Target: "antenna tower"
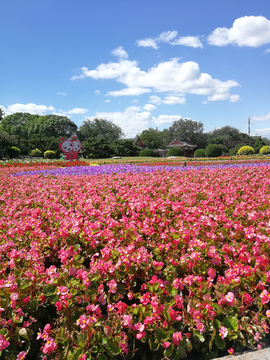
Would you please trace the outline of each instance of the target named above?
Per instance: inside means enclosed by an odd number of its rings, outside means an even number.
[[[248,134],[250,137],[250,118],[248,118]]]

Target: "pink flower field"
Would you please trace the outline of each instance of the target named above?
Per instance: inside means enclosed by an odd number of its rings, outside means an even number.
[[[127,359],[143,360],[178,359],[208,359],[248,349],[260,349],[266,345],[270,326],[270,165],[263,165],[259,167],[197,169],[130,173],[117,173],[97,175],[36,175],[8,176],[19,171],[16,167],[0,168],[0,359],[86,360]],[[34,170],[33,166],[18,169],[23,171]]]

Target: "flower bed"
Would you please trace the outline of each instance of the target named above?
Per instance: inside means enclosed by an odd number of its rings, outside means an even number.
[[[0,178],[0,302],[0,359],[35,359],[44,356],[48,359],[132,359],[176,359],[189,357],[211,359],[226,350],[231,352],[247,348],[262,348],[269,330],[270,304],[269,224],[270,166],[261,165],[223,166],[182,171],[180,167],[170,171],[138,166],[133,174],[130,166],[121,171],[91,176],[83,174],[84,168],[62,169],[57,172],[28,176],[11,176],[18,168],[5,169]]]

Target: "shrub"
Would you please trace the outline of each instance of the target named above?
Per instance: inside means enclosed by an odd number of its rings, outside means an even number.
[[[184,153],[182,149],[180,148],[171,148],[168,152],[167,156],[169,157],[170,156],[184,156]]]
[[[270,146],[263,146],[260,150],[260,155],[265,155],[270,154]]]
[[[232,156],[237,155],[238,151],[241,147],[246,146],[243,144],[238,144],[240,145],[236,145],[233,149],[232,147],[229,151],[229,155]]]
[[[9,156],[11,159],[16,158],[20,155],[21,152],[20,149],[14,146],[13,146],[11,147],[7,150],[8,157]]]
[[[44,152],[44,158],[47,159],[54,159],[56,156],[55,152],[51,150],[48,150]]]
[[[145,149],[141,151],[140,150],[139,156],[142,157],[157,157],[157,153],[154,150],[150,149]]]
[[[42,151],[37,148],[33,150],[31,150],[29,154],[33,157],[42,157],[43,155],[42,156]]]
[[[222,150],[220,146],[216,144],[210,144],[206,147],[205,152],[206,156],[209,157],[217,157],[222,155]]]
[[[255,154],[255,150],[250,146],[242,146],[238,151],[238,155],[248,155]]]
[[[194,154],[194,157],[205,157],[206,156],[205,151],[204,149],[197,149]]]

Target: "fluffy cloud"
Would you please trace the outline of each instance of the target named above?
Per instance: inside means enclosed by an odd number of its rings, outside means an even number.
[[[267,49],[263,52],[267,54],[268,53],[270,53],[270,49]]]
[[[152,104],[145,104],[143,108],[144,108],[144,110],[148,111],[152,111],[158,108],[154,105]]]
[[[43,115],[47,112],[49,111],[51,112],[55,111],[55,108],[53,106],[37,105],[32,103],[24,104],[20,104],[16,103],[16,104],[11,105],[6,109],[6,113],[13,113],[20,112],[34,114]]]
[[[99,90],[95,90],[94,94],[95,93],[97,95],[101,95],[101,92]]]
[[[257,129],[251,132],[253,133],[250,135],[254,136],[254,135],[256,136],[257,135],[268,138],[269,140],[270,136],[270,128],[266,128],[262,129]]]
[[[127,53],[122,47],[123,46],[119,46],[119,47],[115,49],[112,51],[112,55],[119,57],[121,59],[128,58],[128,54]]]
[[[269,121],[270,119],[270,111],[268,114],[259,116],[255,116],[250,119],[253,121]]]
[[[153,117],[149,111],[140,111],[140,108],[131,106],[127,108],[122,112],[96,112],[95,116],[89,118],[90,120],[96,118],[96,117],[105,118],[110,121],[121,127],[126,135],[127,138],[131,138],[136,136],[137,134],[150,127],[156,126],[160,126],[164,124],[170,124],[180,119],[182,117],[179,115],[161,115],[157,117]]]
[[[262,16],[247,16],[236,19],[234,22],[233,26],[229,29],[225,27],[221,28],[217,28],[209,35],[207,39],[210,44],[218,46],[225,46],[229,44],[237,45],[239,46],[258,47],[262,45],[270,43],[270,21]]]
[[[229,100],[231,102],[236,102],[240,100],[240,99],[239,95],[221,94],[215,94],[212,96],[208,97],[207,101],[202,102],[205,104],[212,101],[220,101]]]
[[[155,49],[158,49],[158,47],[157,43],[155,39],[147,38],[143,40],[138,40],[136,41],[137,45],[137,46],[144,47],[151,47]]]
[[[203,48],[203,45],[200,40],[198,36],[194,37],[195,36],[188,36],[184,37],[180,37],[171,43],[173,45],[182,45],[197,48]]]
[[[159,97],[154,95],[149,97],[149,102],[152,103],[159,105],[162,104],[174,105],[175,104],[184,104],[186,100],[185,99],[184,97],[180,97],[171,95],[165,97],[163,100]]]
[[[57,92],[58,95],[62,95],[67,96],[67,93],[59,92]]]
[[[75,108],[73,109],[68,111],[67,114],[83,114],[89,111],[88,110],[88,109],[79,108]]]
[[[95,70],[89,70],[85,67],[82,67],[82,74],[78,78],[83,78],[90,77],[94,79],[115,79],[119,82],[127,86],[127,87],[121,90],[108,92],[110,96],[131,95],[138,95],[152,91],[159,92],[166,92],[171,93],[171,95],[179,93],[183,94],[187,93],[200,95],[211,96],[215,95],[229,99],[229,92],[231,88],[239,85],[235,80],[229,80],[224,82],[220,80],[212,78],[209,74],[200,72],[199,66],[196,62],[190,61],[183,63],[179,63],[179,59],[175,58],[168,61],[162,62],[146,71],[142,71],[138,66],[137,61],[124,60],[120,60],[116,63],[100,64]],[[185,101],[179,100],[180,103]],[[167,99],[169,104],[170,99]]]
[[[193,36],[179,37],[177,40],[171,41],[176,38],[178,33],[177,31],[167,31],[162,33],[157,37],[153,39],[151,38],[147,38],[143,40],[139,40],[136,42],[137,46],[146,47],[151,47],[155,49],[158,49],[158,43],[163,42],[168,43],[168,42],[173,45],[183,45],[192,47],[196,48],[200,47],[201,49],[203,46],[198,36]]]

